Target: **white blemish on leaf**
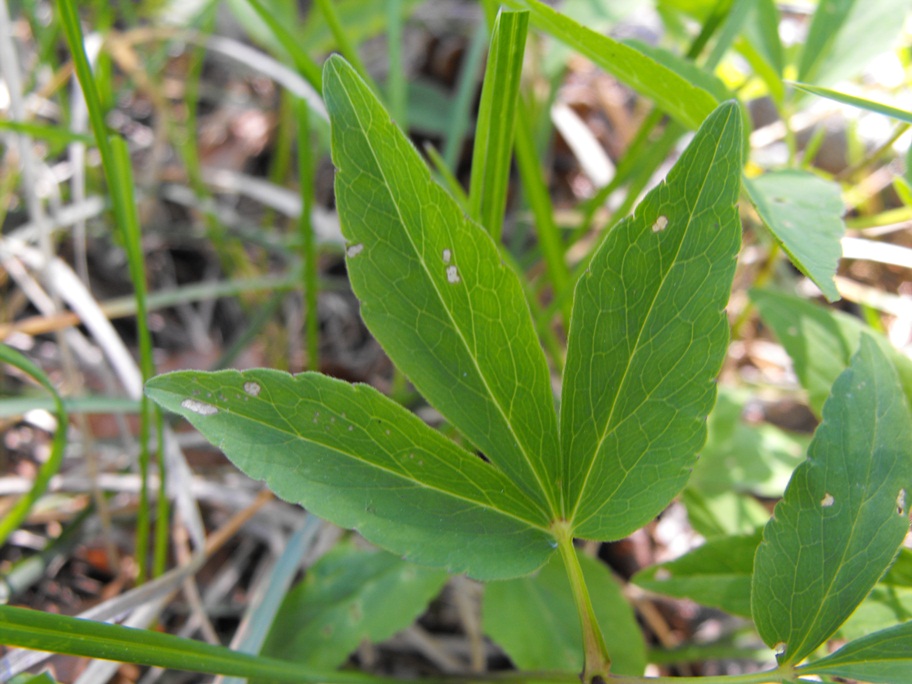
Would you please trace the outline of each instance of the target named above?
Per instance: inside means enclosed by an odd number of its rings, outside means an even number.
[[[456,265],[451,266],[447,267],[446,272],[448,282],[452,284],[460,283],[460,279]]]
[[[897,510],[900,515],[904,515],[906,511],[906,491],[904,488],[900,490],[896,500]]]
[[[219,410],[214,406],[204,402],[193,399],[186,399],[180,403],[182,407],[190,411],[203,416],[210,416],[216,414]]]
[[[668,223],[668,219],[665,215],[660,215],[656,220],[652,227],[652,232],[657,233],[663,231],[667,227]]]
[[[253,381],[244,383],[244,391],[248,394],[255,397],[259,395],[261,388],[259,384]]]
[[[443,261],[445,264],[449,264],[451,260],[452,256],[452,251],[449,249],[444,249],[442,253],[442,257]]]
[[[831,494],[827,492],[819,504],[823,507],[831,507],[834,503],[834,498]]]
[[[347,257],[351,258],[355,257],[363,251],[364,245],[360,243],[350,246],[346,249],[346,253]]]
[[[787,644],[784,642],[778,642],[773,648],[777,656],[783,656],[787,651]]]
[[[655,579],[659,581],[666,581],[671,579],[672,575],[670,571],[665,568],[659,568],[655,574]]]

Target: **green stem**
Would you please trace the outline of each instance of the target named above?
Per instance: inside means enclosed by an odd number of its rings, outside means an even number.
[[[572,531],[568,523],[561,521],[552,526],[568,576],[581,621],[584,651],[584,663],[582,677],[583,684],[587,684],[608,679],[611,661],[594,612],[579,560],[573,542]]]

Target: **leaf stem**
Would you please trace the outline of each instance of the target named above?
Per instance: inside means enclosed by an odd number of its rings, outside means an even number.
[[[595,615],[576,550],[574,546],[571,527],[566,521],[558,521],[551,526],[558,543],[558,547],[566,569],[581,622],[584,651],[584,663],[582,677],[583,684],[606,680],[609,676],[611,661]]]

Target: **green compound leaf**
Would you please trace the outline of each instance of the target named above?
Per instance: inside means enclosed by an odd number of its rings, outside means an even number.
[[[846,230],[842,218],[844,206],[839,185],[808,172],[797,170],[786,170],[767,173],[745,183],[752,201],[760,216],[791,259],[793,264],[819,287],[829,301],[837,301],[840,297],[833,280],[842,252],[841,239]]]
[[[556,670],[578,672],[583,668],[583,646],[579,620],[567,575],[559,558],[555,556],[534,575],[510,581],[491,583],[485,587],[483,606],[483,624],[485,632],[502,647],[516,666],[524,670]],[[642,675],[646,664],[645,645],[632,608],[623,595],[621,587],[604,564],[578,552],[584,577],[592,597],[594,611],[612,659],[612,674]]]
[[[333,157],[338,169],[335,186],[342,231],[348,243],[347,264],[353,290],[361,302],[361,317],[398,367],[407,374],[420,392],[543,510],[552,515],[557,511],[557,427],[548,366],[533,326],[530,312],[517,274],[502,262],[497,246],[481,226],[467,219],[452,197],[432,180],[425,163],[357,74],[343,59],[331,56],[324,67],[324,96],[331,120]]]
[[[798,674],[814,674],[835,676],[879,684],[891,684],[912,681],[912,620],[890,628],[879,631],[847,644],[832,654],[799,668]]]
[[[160,405],[186,418],[250,477],[263,480],[279,497],[294,502],[343,527],[359,530],[365,538],[409,560],[487,579],[524,575],[541,565],[553,550],[546,517],[505,475],[423,423],[419,418],[367,385],[353,385],[311,372],[295,376],[270,370],[206,372],[179,372],[159,376],[147,382],[146,393]]]
[[[737,105],[726,102],[709,117],[664,182],[648,195],[633,214],[612,230],[577,285],[570,326],[561,411],[562,470],[567,516],[578,537],[613,540],[628,535],[656,515],[684,485],[706,435],[705,421],[715,399],[714,379],[720,369],[728,341],[728,325],[724,312],[729,296],[742,231],[735,206],[740,188],[742,123]]]
[[[804,463],[797,468],[766,529],[755,558],[752,591],[752,613],[760,635],[767,644],[777,650],[781,664],[797,664],[831,636],[863,600],[894,559],[909,529],[907,498],[912,489],[912,427],[908,408],[893,367],[871,338],[865,335],[847,370],[836,381]]]
[[[805,299],[772,290],[752,290],[749,295],[757,307],[764,322],[770,326],[792,360],[798,380],[807,392],[811,409],[819,416],[835,379],[848,366],[851,356],[857,351],[862,332],[871,332],[859,319],[843,313],[830,311]],[[900,353],[882,335],[870,334],[895,367],[908,400],[912,406],[912,361]]]
[[[653,592],[679,598],[687,598],[703,605],[719,608],[732,614],[749,618],[751,614],[751,577],[755,552],[760,541],[760,532],[750,535],[741,535],[712,539],[696,549],[673,561],[655,565],[638,572],[631,580],[634,584]]]
[[[359,550],[348,544],[339,544],[308,570],[304,580],[286,595],[261,653],[266,656],[303,663],[310,668],[329,670],[336,668],[365,640],[379,642],[406,628],[425,610],[428,603],[442,588],[448,577],[444,571],[407,563],[385,552]]]

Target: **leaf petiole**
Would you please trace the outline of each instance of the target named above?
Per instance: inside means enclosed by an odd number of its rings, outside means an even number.
[[[611,662],[591,601],[577,553],[573,544],[572,527],[565,521],[558,521],[553,524],[551,529],[557,541],[559,550],[566,570],[580,619],[583,639],[584,655],[582,682],[586,684],[607,680],[609,673]]]

